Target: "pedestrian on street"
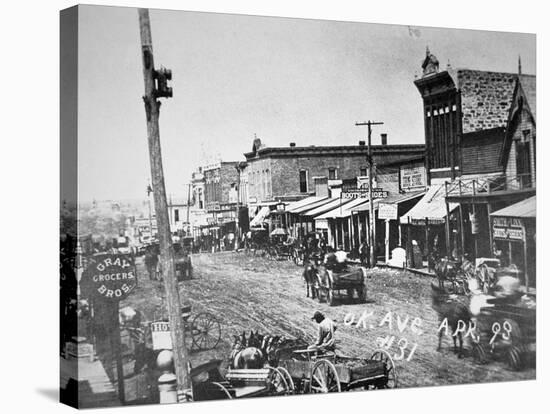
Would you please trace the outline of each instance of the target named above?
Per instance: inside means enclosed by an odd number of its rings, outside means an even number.
[[[369,247],[367,242],[366,239],[363,239],[359,247],[359,253],[360,261],[362,266],[370,267]]]

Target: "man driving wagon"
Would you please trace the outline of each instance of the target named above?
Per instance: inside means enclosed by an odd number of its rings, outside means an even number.
[[[311,319],[315,321],[318,325],[318,336],[316,342],[306,348],[311,351],[318,351],[322,353],[329,351],[335,351],[335,336],[336,326],[334,322],[329,318],[325,317],[324,314],[319,311],[316,311]]]

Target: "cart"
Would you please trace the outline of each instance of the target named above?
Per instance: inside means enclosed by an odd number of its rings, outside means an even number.
[[[360,302],[365,302],[367,297],[367,290],[365,282],[366,269],[360,268],[339,272],[327,269],[325,266],[317,266],[317,279],[315,283],[316,295],[319,301],[325,300],[331,306],[336,305],[336,296],[340,295],[341,297],[343,290],[349,299],[353,299],[355,291]]]
[[[520,302],[509,303],[509,301],[495,298],[487,301],[495,306],[482,308],[477,320],[476,333],[473,338],[473,347],[472,352],[474,360],[481,365],[493,360],[500,360],[505,362],[510,369],[517,371],[533,365],[536,359],[536,308],[526,306]]]
[[[368,358],[355,358],[337,354],[333,352],[325,352],[318,355],[318,351],[306,350],[294,351],[295,358],[280,361],[277,369],[285,376],[285,380],[290,387],[292,393],[322,393],[348,391],[356,389],[366,390],[371,389],[396,388],[398,384],[398,378],[395,364],[388,352],[384,350],[377,350]]]

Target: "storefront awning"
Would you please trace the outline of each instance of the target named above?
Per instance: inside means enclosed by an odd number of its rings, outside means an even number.
[[[256,227],[261,225],[270,212],[270,207],[264,205],[256,215],[251,221],[250,223],[250,227]]]
[[[342,205],[342,206],[350,202],[350,199],[343,199],[339,198],[334,198],[328,199],[328,202],[313,209],[304,212],[302,215],[308,217],[315,217],[332,210]]]
[[[334,199],[329,198],[325,198],[315,202],[296,208],[292,211],[292,213],[297,214],[302,214],[309,211],[325,205],[332,202]]]
[[[432,185],[418,203],[404,215],[400,217],[400,222],[403,224],[424,225],[427,219],[429,224],[444,224],[447,213],[445,198],[445,187],[443,183],[438,185]],[[453,210],[459,205],[456,203],[449,203],[449,211]]]
[[[408,192],[404,194],[393,194],[385,198],[380,198],[373,200],[373,207],[376,211],[380,203],[389,204],[398,204],[418,198],[422,197],[426,192],[424,191],[416,191],[412,192]],[[351,210],[355,212],[369,211],[370,208],[368,203],[353,207]]]
[[[308,197],[291,203],[287,206],[286,207],[286,212],[291,212],[291,214],[295,210],[308,205],[327,199],[327,197],[323,197],[311,196],[313,197]]]
[[[497,211],[491,213],[491,216],[505,217],[524,218],[536,218],[536,196],[534,196],[521,201],[516,203]]]
[[[327,212],[316,217],[315,220],[329,219],[344,218],[350,217],[352,211],[354,207],[361,206],[368,203],[368,199],[364,198],[356,198],[344,205],[341,205]]]

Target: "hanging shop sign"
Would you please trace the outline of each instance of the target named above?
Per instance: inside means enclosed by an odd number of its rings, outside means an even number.
[[[477,214],[475,213],[470,213],[469,216],[470,221],[471,225],[471,233],[474,235],[479,234],[480,231],[479,226],[480,228],[479,218]]]
[[[493,217],[493,239],[507,240],[524,241],[525,232],[521,219],[517,218],[505,217]]]
[[[135,264],[133,259],[130,255],[116,254],[100,254],[91,258],[89,263],[83,273],[81,283],[81,289],[83,293],[97,299],[117,302],[128,296],[137,284],[137,278]]]
[[[398,216],[398,205],[393,203],[380,203],[378,209],[378,217],[379,219],[390,220],[397,220]]]

